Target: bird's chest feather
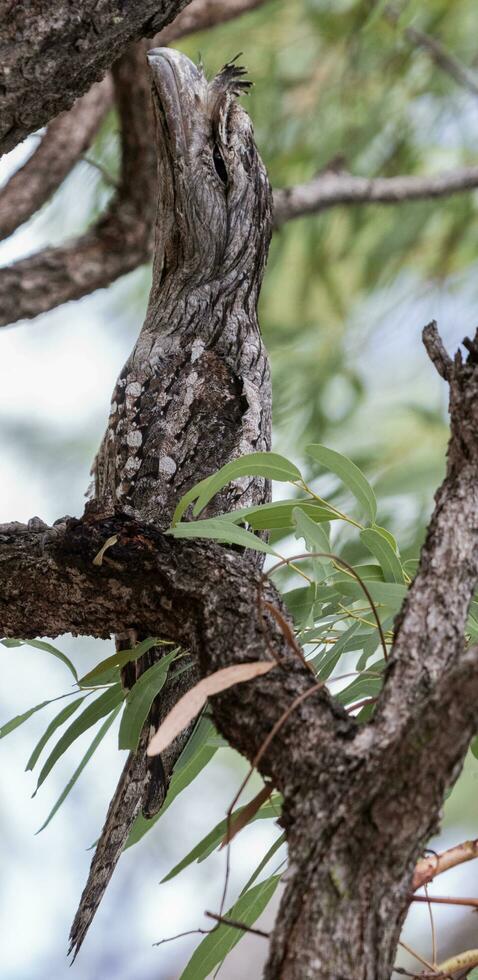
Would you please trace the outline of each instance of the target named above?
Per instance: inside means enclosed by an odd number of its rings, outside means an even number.
[[[262,411],[258,384],[253,376],[239,376],[218,351],[194,342],[158,357],[152,356],[144,363],[132,357],[120,374],[113,397],[107,433],[97,464],[97,496],[109,496],[116,505],[162,528],[168,526],[176,503],[189,488],[236,456],[256,450],[269,448],[269,435],[261,421],[269,414]],[[247,483],[229,490],[228,509],[247,492]],[[220,508],[221,501],[216,501],[216,510]],[[250,503],[248,499],[241,500],[241,504]]]

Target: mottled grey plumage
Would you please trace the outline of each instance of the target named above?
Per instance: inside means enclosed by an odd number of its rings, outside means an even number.
[[[271,398],[268,359],[259,331],[256,308],[271,232],[271,193],[265,169],[256,150],[250,118],[234,99],[249,86],[242,68],[230,63],[211,81],[184,55],[169,49],[156,49],[149,54],[157,123],[159,190],[153,281],[146,318],[137,343],[118,380],[113,396],[108,428],[94,464],[95,496],[105,508],[117,508],[166,530],[178,500],[193,485],[229,461],[244,454],[270,448]],[[169,776],[189,733],[182,736],[161,760],[145,760],[145,748],[160,719],[191,683],[193,669],[171,680],[154,705],[136,754],[130,755],[110,807],[71,933],[71,950],[78,952],[139,810],[151,816],[163,802]],[[265,501],[270,491],[265,480],[243,478],[215,497],[202,517]],[[136,673],[142,673],[162,652],[156,649],[137,662]],[[139,631],[119,641],[128,646],[141,635]]]

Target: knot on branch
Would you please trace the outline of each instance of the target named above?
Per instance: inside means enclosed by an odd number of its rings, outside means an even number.
[[[436,322],[432,321],[423,331],[423,341],[428,354],[440,376],[448,382],[450,390],[449,408],[451,427],[451,437],[448,454],[450,467],[468,462],[478,465],[478,327],[472,340],[467,337],[463,340],[463,346],[469,354],[464,357],[459,349],[452,360],[447,352],[438,331]]]

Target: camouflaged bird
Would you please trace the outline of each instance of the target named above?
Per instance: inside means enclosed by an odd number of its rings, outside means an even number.
[[[116,508],[165,531],[180,497],[199,481],[241,454],[270,449],[271,403],[269,364],[259,329],[256,309],[271,233],[271,192],[266,172],[255,145],[251,121],[236,99],[250,87],[243,68],[230,62],[211,81],[186,56],[174,50],[159,48],[149,52],[158,149],[159,190],[152,286],[146,318],[137,343],[121,373],[113,395],[108,427],[94,465],[95,498],[108,508]],[[138,813],[153,816],[163,803],[172,769],[190,732],[177,740],[162,758],[146,759],[145,748],[159,721],[196,678],[194,669],[172,676],[152,707],[136,753],[129,756],[109,810],[70,935],[70,951],[78,952]],[[245,478],[232,483],[212,500],[202,517],[266,501],[270,490],[265,480]],[[165,652],[157,647],[124,671],[123,682],[127,687]],[[139,630],[117,640],[122,648],[142,638]],[[255,552],[252,560],[262,561]]]

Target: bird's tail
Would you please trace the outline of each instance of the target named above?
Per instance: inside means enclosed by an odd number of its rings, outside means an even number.
[[[93,857],[87,881],[70,932],[69,954],[73,952],[73,960],[75,959],[108,885],[142,803],[145,779],[145,753],[150,731],[145,727],[137,753],[131,753],[128,758],[108,810],[105,823]]]
[[[162,755],[151,758],[146,757],[146,748],[154,732],[170,709],[198,678],[197,668],[191,666],[188,672],[181,671],[170,679],[166,687],[154,701],[147,720],[143,728],[137,750],[129,755],[110,805],[91,865],[89,875],[71,928],[69,952],[76,957],[98,908],[123,850],[136,817],[141,810],[144,816],[149,819],[156,815],[164,802],[173,769],[190,736],[193,726],[191,725],[180,734]]]

